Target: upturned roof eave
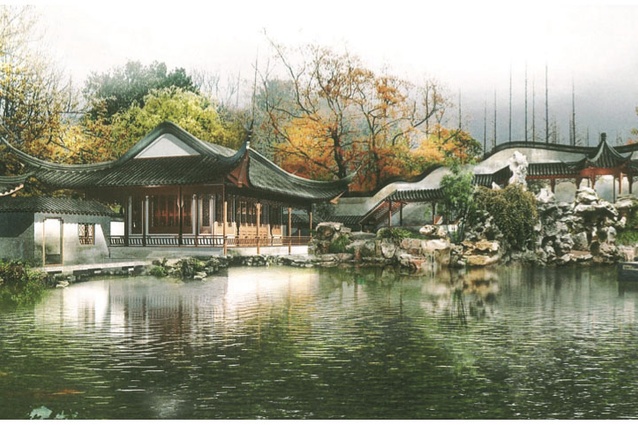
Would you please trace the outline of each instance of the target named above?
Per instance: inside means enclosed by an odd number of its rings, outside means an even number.
[[[328,187],[347,186],[352,182],[358,171],[356,171],[338,180],[324,181],[313,180],[298,176],[287,171],[281,168],[260,153],[248,146],[249,154],[251,155],[251,159],[254,158],[266,165],[274,172],[290,180],[301,184],[319,187]]]
[[[17,156],[20,161],[32,168],[65,171],[75,171],[79,172],[103,170],[113,165],[116,161],[108,161],[90,164],[59,164],[37,158],[22,151],[11,144],[3,137],[0,136],[0,139],[4,144],[13,154]]]

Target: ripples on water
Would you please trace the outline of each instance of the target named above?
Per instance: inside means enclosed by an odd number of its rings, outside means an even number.
[[[36,307],[0,312],[0,417],[129,418],[621,418],[638,416],[636,397],[638,393],[636,309],[638,290],[619,290],[613,268],[539,269],[517,267],[460,274],[446,271],[434,276],[401,276],[389,269],[307,270],[274,267],[230,269],[227,277],[219,276],[204,282],[183,282],[147,277],[86,282],[53,291]]]

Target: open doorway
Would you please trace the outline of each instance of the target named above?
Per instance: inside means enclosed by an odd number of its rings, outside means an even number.
[[[63,249],[62,251],[63,243],[63,223],[61,218],[46,218],[44,221],[43,248],[43,265],[61,265],[63,260]]]

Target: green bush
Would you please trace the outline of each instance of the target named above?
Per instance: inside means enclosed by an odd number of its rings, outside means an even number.
[[[617,244],[622,245],[627,245],[629,246],[634,245],[638,245],[638,230],[632,229],[627,229],[621,231],[617,233],[616,240]]]
[[[404,239],[409,238],[413,238],[418,237],[413,232],[407,229],[397,227],[387,228],[388,227],[380,229],[377,233],[377,239],[391,239],[395,243],[400,243]]]
[[[167,270],[164,266],[160,265],[155,265],[149,270],[149,274],[156,277],[164,277],[168,276],[168,272]]]
[[[475,223],[478,216],[477,211],[487,211],[494,219],[495,223],[503,234],[506,242],[516,249],[522,249],[528,247],[534,236],[534,227],[538,219],[538,214],[535,197],[531,192],[525,190],[522,186],[515,184],[500,190],[494,190],[480,187],[474,195],[475,206],[470,222]]]
[[[328,250],[329,253],[346,253],[353,251],[346,247],[351,243],[349,236],[342,234],[335,239],[335,240],[330,243]]]
[[[12,261],[0,263],[0,302],[16,305],[35,303],[40,300],[46,288],[46,274],[32,269],[24,263],[19,261]]]

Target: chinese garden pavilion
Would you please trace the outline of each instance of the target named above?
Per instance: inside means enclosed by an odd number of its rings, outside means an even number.
[[[65,165],[48,162],[32,157],[5,143],[25,166],[26,174],[53,189],[71,189],[83,193],[86,199],[95,199],[118,207],[124,222],[123,235],[110,235],[110,246],[210,246],[225,247],[235,245],[254,246],[291,243],[291,208],[307,209],[312,227],[312,204],[332,200],[347,191],[352,176],[337,181],[323,182],[301,178],[285,171],[251,148],[247,140],[238,151],[199,140],[173,123],[166,122],[159,125],[117,160],[95,164]],[[26,180],[24,176],[0,180],[0,189],[13,190]]]

